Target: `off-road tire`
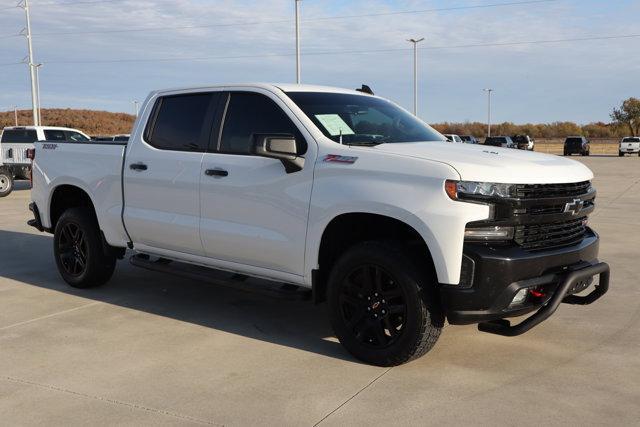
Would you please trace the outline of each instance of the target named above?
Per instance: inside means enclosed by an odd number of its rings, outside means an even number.
[[[420,260],[402,245],[391,242],[370,241],[358,244],[347,250],[334,265],[328,281],[327,296],[330,318],[334,331],[343,346],[354,356],[364,362],[380,366],[394,366],[413,360],[427,353],[435,344],[441,332],[444,323],[437,297],[435,275],[424,254]],[[362,292],[344,291],[352,288],[358,269],[370,269],[371,287],[358,287]],[[359,321],[353,320],[360,317],[356,314],[347,322],[345,312],[365,313]],[[367,338],[367,333],[376,335],[373,331],[382,327],[383,337]],[[400,317],[398,307],[402,305],[403,301],[405,307]],[[372,308],[379,312],[375,320],[372,316]],[[381,290],[379,296],[373,297],[374,289]],[[387,307],[387,314],[384,319],[381,308]],[[367,300],[368,293],[375,301]],[[356,303],[351,311],[352,298]],[[384,295],[391,295],[385,303]],[[386,304],[375,306],[379,301]],[[392,294],[402,294],[402,298]],[[355,308],[357,304],[361,304],[360,308]]]
[[[89,208],[79,207],[69,209],[64,212],[56,224],[53,241],[55,258],[59,273],[70,286],[78,288],[88,288],[102,285],[110,279],[115,269],[116,257],[105,253],[104,247],[95,215]]]
[[[0,169],[0,197],[5,197],[9,195],[13,191],[14,183],[12,174],[5,169]]]
[[[624,155],[625,154],[621,151],[619,151],[619,157],[623,157]]]

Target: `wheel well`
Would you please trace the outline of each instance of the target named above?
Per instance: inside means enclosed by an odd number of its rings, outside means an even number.
[[[433,270],[433,262],[427,245],[421,235],[411,226],[399,220],[382,215],[367,213],[350,213],[340,215],[333,219],[325,229],[322,236],[318,258],[319,269],[314,272],[313,288],[315,301],[320,302],[325,300],[326,283],[333,265],[343,253],[355,244],[366,241],[377,241],[384,240],[404,243],[410,250],[410,255],[414,256],[423,266]]]
[[[95,216],[95,209],[89,195],[83,190],[78,187],[71,185],[61,185],[56,188],[52,196],[50,208],[51,229],[55,230],[57,222],[65,210],[74,207],[89,207]]]

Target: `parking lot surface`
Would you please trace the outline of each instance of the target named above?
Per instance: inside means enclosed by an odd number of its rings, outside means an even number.
[[[598,205],[590,224],[602,235],[600,258],[612,266],[610,293],[589,307],[562,305],[553,317],[521,337],[507,338],[478,332],[475,326],[447,326],[435,348],[422,359],[390,369],[364,365],[353,359],[333,337],[324,305],[291,301],[142,270],[121,261],[112,280],[101,288],[86,290],[71,289],[60,279],[52,256],[52,237],[27,226],[29,193],[26,183],[19,183],[17,191],[0,201],[0,425],[19,425],[317,425],[640,425],[640,287],[637,274],[640,262],[640,157],[576,157],[594,170]]]

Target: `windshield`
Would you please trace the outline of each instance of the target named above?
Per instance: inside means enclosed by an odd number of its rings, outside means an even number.
[[[640,142],[640,138],[634,137],[625,137],[622,142]]]
[[[336,142],[347,144],[373,144],[426,141],[445,141],[444,137],[432,128],[389,101],[366,95],[308,92],[288,92],[287,94],[326,136]]]

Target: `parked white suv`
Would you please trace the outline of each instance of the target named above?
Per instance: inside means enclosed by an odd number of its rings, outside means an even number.
[[[627,154],[638,154],[640,157],[640,137],[623,137],[619,144],[619,156],[621,157]]]
[[[80,289],[106,283],[127,247],[137,252],[131,263],[166,273],[182,273],[190,265],[231,272],[230,280],[244,280],[249,276],[311,289],[315,302],[327,301],[331,322],[338,339],[357,358],[376,365],[397,365],[422,355],[435,345],[446,319],[451,324],[479,323],[480,330],[503,335],[520,335],[551,315],[561,303],[589,304],[607,291],[609,267],[598,260],[599,237],[587,225],[588,215],[594,210],[595,190],[591,185],[592,173],[584,164],[561,157],[481,145],[446,143],[444,137],[416,117],[386,99],[350,90],[305,85],[239,84],[152,92],[144,104],[128,143],[84,144],[50,141],[36,143],[30,224],[42,231],[54,232],[53,252],[62,279]],[[595,274],[601,279],[588,296],[573,295],[588,288]],[[534,313],[516,326],[505,318]]]
[[[75,129],[61,127],[39,126],[14,126],[12,127],[5,127],[0,138],[0,197],[6,196],[13,191],[13,179],[29,179],[31,168],[31,160],[28,156],[28,150],[34,148],[34,141],[53,140],[88,141],[89,137],[80,131]]]

